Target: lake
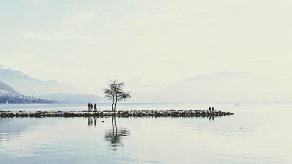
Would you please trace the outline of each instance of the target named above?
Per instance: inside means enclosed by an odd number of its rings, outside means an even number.
[[[292,133],[291,129],[292,121],[292,104],[241,104],[237,106],[233,104],[211,104],[217,109],[236,113],[232,116],[220,117],[213,119],[199,118],[87,118],[0,118],[0,163],[19,163],[24,164],[43,163],[292,163]],[[66,111],[85,110],[88,105],[44,104],[37,105],[0,105],[0,110],[25,111],[36,111],[40,110],[53,111],[61,110]],[[207,109],[210,105],[202,104],[118,104],[118,110],[133,110],[152,109],[156,110],[181,109]],[[96,104],[99,110],[111,109],[109,104]]]

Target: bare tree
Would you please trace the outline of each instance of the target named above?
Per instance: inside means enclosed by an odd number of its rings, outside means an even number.
[[[116,80],[114,80],[109,83],[108,84],[108,88],[104,89],[104,91],[105,97],[112,101],[112,111],[116,111],[116,106],[118,101],[122,101],[126,100],[131,97],[129,92],[127,92],[123,91],[124,83],[125,82],[119,82]]]

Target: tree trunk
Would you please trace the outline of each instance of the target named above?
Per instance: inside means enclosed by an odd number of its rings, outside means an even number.
[[[114,108],[115,112],[116,111],[117,99],[117,94],[116,96]]]
[[[114,111],[114,104],[115,100],[113,95],[112,102],[112,111]]]

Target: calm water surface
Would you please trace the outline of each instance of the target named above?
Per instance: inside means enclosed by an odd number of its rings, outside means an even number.
[[[208,118],[96,118],[28,118],[0,119],[0,163],[96,163],[216,163],[292,163],[292,104],[251,104],[238,106],[225,104],[226,105],[212,105],[217,108],[236,113],[232,116],[222,117],[209,120]],[[206,109],[208,105],[198,104],[120,104],[119,109],[123,110],[159,109]],[[11,110],[15,111],[22,110],[45,110],[49,111],[68,110],[84,110],[87,106],[75,105],[56,105],[1,105],[0,110]],[[102,110],[111,108],[106,104],[99,104],[98,108]]]

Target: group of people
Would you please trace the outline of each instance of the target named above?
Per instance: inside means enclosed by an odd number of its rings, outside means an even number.
[[[92,111],[92,110],[95,112],[97,112],[96,104],[92,105],[94,104],[88,103],[88,111]],[[94,109],[95,110],[93,110],[93,109]]]
[[[214,111],[214,107],[210,108],[212,107],[209,107],[209,111],[215,112]]]

